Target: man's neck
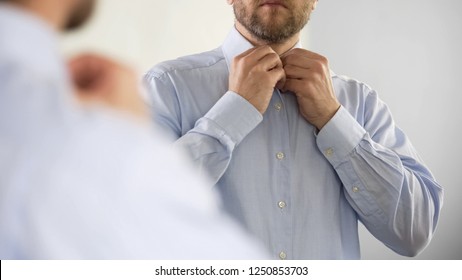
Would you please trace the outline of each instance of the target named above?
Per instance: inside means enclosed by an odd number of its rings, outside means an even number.
[[[285,41],[281,43],[275,44],[270,44],[267,42],[263,40],[256,38],[246,29],[243,25],[236,21],[236,28],[241,35],[245,38],[254,46],[256,46],[269,45],[277,54],[281,55],[289,51],[290,50],[299,42],[300,38],[300,33],[295,34],[294,36]]]

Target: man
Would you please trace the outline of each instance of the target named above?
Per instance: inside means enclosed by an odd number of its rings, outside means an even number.
[[[395,124],[387,107],[367,85],[331,72],[326,58],[300,47],[300,33],[318,2],[313,0],[227,0],[233,7],[236,19],[235,26],[221,47],[212,51],[159,64],[147,73],[145,79],[150,88],[151,102],[156,121],[176,140],[176,144],[188,150],[196,164],[208,172],[215,182],[225,202],[226,209],[253,233],[262,240],[275,258],[286,259],[360,259],[358,220],[362,222],[374,236],[397,253],[407,256],[415,256],[429,243],[435,230],[442,203],[443,191],[419,158],[407,137]]]
[[[57,49],[57,30],[76,27],[86,20],[94,1],[84,0],[2,0],[0,4],[0,249],[0,259],[223,259],[262,258],[266,257],[247,235],[221,212],[216,195],[206,188],[207,183],[193,175],[181,156],[169,150],[157,133],[151,131],[144,104],[139,97],[136,76],[127,68],[98,56],[85,55],[71,62],[72,79]],[[73,91],[80,101],[71,96]]]

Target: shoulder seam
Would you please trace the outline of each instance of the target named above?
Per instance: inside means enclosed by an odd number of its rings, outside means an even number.
[[[360,81],[353,78],[348,77],[344,76],[340,76],[336,74],[331,78],[337,78],[347,83],[353,83],[366,87],[371,93],[371,91],[375,91],[372,87],[365,83]]]
[[[178,72],[189,71],[197,69],[201,69],[205,68],[212,67],[226,59],[222,57],[211,63],[212,64],[193,66],[185,67],[181,67],[163,70],[155,70],[156,66],[155,66],[150,70],[145,73],[145,77],[148,78],[160,78],[163,76],[168,75],[173,72]],[[158,65],[169,62],[167,60],[166,62],[161,62],[160,64],[156,64]],[[181,59],[182,58],[180,58],[171,61],[177,61]]]

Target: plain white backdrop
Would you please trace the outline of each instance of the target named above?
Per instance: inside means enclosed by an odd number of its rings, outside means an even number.
[[[462,171],[459,164],[462,157],[461,143],[462,113],[460,109],[462,94],[458,87],[458,82],[462,82],[462,15],[462,0],[442,0],[438,1],[422,0],[319,0],[318,8],[313,15],[308,27],[303,33],[303,43],[305,47],[328,57],[332,68],[337,73],[356,78],[372,86],[389,105],[399,126],[407,133],[425,161],[445,190],[445,203],[439,226],[433,242],[417,259],[462,259],[462,217]],[[95,51],[121,59],[132,64],[142,73],[158,62],[219,47],[234,23],[232,10],[224,0],[100,0],[96,15],[88,26],[80,32],[66,36],[62,43],[64,52],[69,55],[84,51]],[[402,259],[377,241],[362,228],[361,233],[362,254],[364,259]]]
[[[462,0],[442,0],[438,1],[422,0],[320,0],[317,11],[313,16],[308,29],[308,43],[309,48],[328,57],[334,71],[364,81],[378,91],[381,97],[390,107],[397,123],[408,135],[424,160],[445,190],[445,202],[438,230],[433,241],[424,253],[417,257],[423,259],[462,259],[462,241],[461,237],[462,225],[462,175],[460,161],[462,157],[461,143],[462,113],[460,108],[462,101],[462,93],[458,83],[462,81],[462,16]],[[397,255],[386,249],[363,230],[361,235],[363,257],[370,259],[396,259]]]

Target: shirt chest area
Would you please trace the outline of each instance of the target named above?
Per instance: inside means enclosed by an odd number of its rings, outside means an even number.
[[[240,178],[244,180],[241,184],[247,184],[251,181],[260,182],[267,185],[296,186],[312,182],[316,186],[326,186],[326,180],[337,181],[335,171],[318,148],[316,141],[315,128],[300,115],[296,97],[290,93],[282,93],[275,89],[270,103],[261,123],[234,149],[230,163],[225,176],[231,176],[234,182]]]

